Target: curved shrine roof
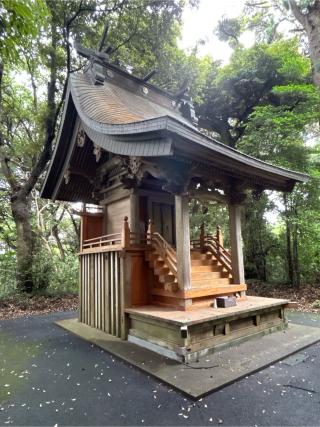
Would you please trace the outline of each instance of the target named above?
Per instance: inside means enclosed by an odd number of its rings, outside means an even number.
[[[125,88],[113,83],[111,79],[106,81],[104,85],[93,85],[89,74],[74,74],[70,76],[70,89],[79,113],[84,115],[89,119],[98,123],[109,125],[123,125],[137,123],[162,117],[169,116],[195,129],[193,125],[179,113],[178,108],[170,107],[170,103],[178,104],[173,100],[168,100],[161,96],[156,96],[150,93],[147,86],[134,86]],[[149,91],[144,95],[143,88]]]
[[[256,183],[268,189],[291,191],[296,182],[303,182],[308,179],[307,175],[272,165],[242,153],[206,136],[197,129],[191,121],[190,110],[181,108],[181,102],[172,95],[112,65],[105,65],[106,75],[102,84],[96,84],[91,70],[83,74],[72,74],[69,79],[68,89],[61,123],[55,150],[41,195],[46,198],[59,198],[63,200],[74,200],[73,196],[57,196],[63,175],[76,149],[76,135],[79,129],[83,129],[94,145],[103,148],[106,152],[126,156],[182,158],[205,163],[207,167],[220,170],[225,174],[243,179],[250,183]],[[77,200],[81,198],[81,190],[77,195]]]

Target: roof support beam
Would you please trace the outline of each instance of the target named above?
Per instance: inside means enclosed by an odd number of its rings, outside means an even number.
[[[204,200],[215,201],[215,202],[227,204],[228,200],[226,196],[222,194],[215,190],[210,191],[194,190],[189,193],[190,197],[195,199]]]

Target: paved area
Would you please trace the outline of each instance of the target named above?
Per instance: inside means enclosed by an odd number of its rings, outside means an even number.
[[[205,355],[193,363],[183,364],[129,341],[124,341],[118,338],[108,335],[103,332],[79,322],[74,318],[56,322],[60,326],[72,333],[98,346],[103,349],[149,374],[168,385],[182,392],[188,397],[198,399],[231,383],[260,370],[315,343],[320,342],[320,328],[294,324],[290,324],[288,328],[271,333],[263,331],[250,339],[242,338],[232,343],[233,347],[226,345],[213,353]]]
[[[119,360],[97,347],[63,330],[52,322],[74,317],[74,313],[58,313],[53,315],[0,321],[0,425],[7,425],[190,425],[316,425],[320,425],[320,343],[316,344],[283,361],[226,387],[195,402],[126,363]],[[320,316],[292,314],[291,318],[294,322],[320,327]]]

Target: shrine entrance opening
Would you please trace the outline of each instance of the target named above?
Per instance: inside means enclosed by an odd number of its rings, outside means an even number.
[[[174,205],[172,204],[166,203],[152,202],[152,214],[151,218],[153,218],[155,230],[161,234],[167,242],[175,246],[175,218]]]

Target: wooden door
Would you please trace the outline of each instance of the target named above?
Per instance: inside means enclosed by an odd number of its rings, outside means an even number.
[[[160,233],[169,243],[174,244],[175,242],[175,234],[174,211],[174,207],[172,204],[164,203],[152,202],[152,216],[154,224],[155,231]]]
[[[173,206],[168,204],[164,204],[161,206],[162,216],[162,234],[165,240],[169,242],[169,243],[173,243],[174,242],[173,223]]]

